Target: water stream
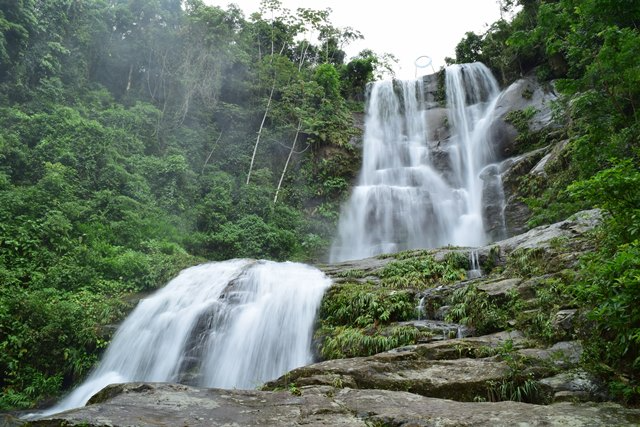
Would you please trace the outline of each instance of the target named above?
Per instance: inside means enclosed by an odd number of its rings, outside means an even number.
[[[332,282],[320,271],[304,264],[246,260],[231,260],[224,262],[205,264],[184,270],[164,287],[148,298],[141,301],[117,331],[101,362],[87,380],[56,406],[37,416],[44,416],[84,405],[93,394],[110,384],[137,381],[164,382],[179,382],[208,387],[251,389],[292,369],[312,362],[312,339],[314,319],[324,292]]]
[[[379,254],[419,248],[432,248],[449,245],[466,246],[478,246],[487,243],[488,238],[484,228],[482,196],[483,192],[482,170],[498,160],[492,149],[489,131],[499,93],[498,85],[488,69],[481,63],[449,66],[446,70],[446,88],[447,122],[451,135],[444,141],[431,141],[425,105],[423,80],[407,81],[381,81],[373,84],[368,100],[364,135],[363,162],[357,186],[353,189],[350,200],[343,207],[339,222],[338,235],[331,247],[330,261],[335,262],[369,257]],[[445,164],[435,164],[434,157],[436,151],[446,158]]]

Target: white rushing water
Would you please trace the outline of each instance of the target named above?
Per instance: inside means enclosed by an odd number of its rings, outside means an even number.
[[[343,207],[339,222],[338,235],[332,247],[330,257],[331,262],[363,258],[379,254],[417,248],[431,248],[448,245],[475,246],[485,244],[487,240],[482,213],[482,169],[496,161],[488,133],[499,92],[498,85],[488,68],[479,63],[449,66],[446,70],[446,94],[450,137],[445,141],[429,141],[425,107],[423,81],[383,81],[374,83],[369,95],[365,122],[363,162],[357,186],[353,190],[349,202]],[[447,170],[440,170],[432,163],[432,147],[441,145],[438,149],[445,152],[447,160]]]
[[[482,277],[482,271],[480,267],[479,255],[477,250],[472,250],[469,254],[470,269],[467,272],[467,279],[473,279],[477,278]]]
[[[99,365],[86,381],[56,406],[37,416],[44,416],[84,405],[92,395],[109,384],[136,381],[165,382],[180,382],[209,387],[251,389],[292,369],[312,362],[312,338],[315,316],[324,292],[332,282],[320,271],[305,264],[247,260],[232,260],[224,262],[205,264],[184,270],[162,289],[140,303],[119,328]]]

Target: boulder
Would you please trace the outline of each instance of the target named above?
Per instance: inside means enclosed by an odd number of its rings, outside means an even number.
[[[544,392],[552,396],[552,401],[557,402],[562,402],[566,401],[571,402],[595,400],[599,400],[602,395],[602,388],[594,377],[582,370],[564,372],[552,377],[542,379],[538,381]]]
[[[227,390],[199,388],[166,384],[149,384],[147,388],[135,383],[114,386],[118,391],[105,401],[36,421],[27,422],[27,426],[107,427],[134,426],[144,427],[159,426],[186,426],[195,427],[228,426],[344,426],[363,427],[372,425],[439,426],[585,426],[604,425],[631,426],[640,423],[640,410],[609,403],[559,403],[546,406],[512,402],[460,402],[426,397],[403,391],[348,389],[338,389],[328,386],[312,386],[286,391]]]
[[[513,111],[523,110],[527,108],[533,108],[537,111],[529,123],[530,130],[535,132],[545,128],[550,128],[553,124],[552,102],[558,98],[553,84],[541,85],[533,73],[511,84],[498,98],[493,121],[490,126],[490,135],[496,149],[505,158],[509,157],[518,151],[516,138],[518,133],[514,126],[505,120],[506,116]]]
[[[436,107],[438,108],[432,108],[423,112],[426,124],[427,134],[427,141],[438,143],[438,144],[448,139],[451,135],[448,123],[448,108]]]
[[[491,383],[502,380],[510,371],[506,363],[490,358],[479,359],[463,358],[451,360],[432,360],[421,357],[417,352],[400,352],[382,353],[377,356],[330,360],[295,369],[279,379],[266,385],[269,389],[284,387],[286,383],[297,383],[301,381],[308,385],[321,385],[310,381],[314,378],[321,378],[321,384],[326,382],[326,376],[344,378],[349,382],[354,382],[358,389],[402,390],[426,396],[465,401],[472,401],[478,396],[484,396]]]
[[[268,389],[285,388],[292,383],[308,385],[347,384],[362,389],[404,390],[426,396],[450,399],[461,401],[471,401],[479,396],[485,396],[488,388],[493,383],[508,377],[510,370],[508,364],[493,357],[494,350],[508,342],[515,349],[522,348],[525,342],[524,338],[520,332],[502,332],[481,337],[453,339],[403,347],[367,357],[329,360],[298,368],[264,386]]]
[[[535,166],[531,169],[530,174],[536,176],[547,177],[546,169],[549,167],[557,167],[568,144],[570,140],[562,140],[557,143],[552,147],[551,151],[542,157]]]
[[[485,282],[478,285],[478,289],[482,290],[494,299],[506,299],[511,292],[519,290],[519,286],[522,282],[522,279],[518,278],[513,278],[511,279],[507,279],[489,282]]]
[[[537,227],[524,233],[501,241],[480,249],[483,252],[489,252],[493,246],[499,246],[501,254],[507,254],[519,249],[552,249],[556,242],[564,239],[568,240],[573,239],[575,243],[589,231],[593,229],[602,222],[602,217],[601,210],[594,209],[577,213],[565,220],[557,223]]]
[[[527,153],[523,155],[514,157],[503,161],[499,166],[504,201],[502,214],[504,223],[505,232],[505,236],[512,236],[526,232],[527,228],[526,224],[530,217],[531,213],[528,207],[520,198],[519,189],[521,185],[521,179],[531,171],[549,149],[545,147]]]
[[[542,362],[546,362],[548,366],[560,369],[567,369],[575,367],[579,362],[583,351],[582,346],[578,341],[567,341],[553,344],[551,347],[542,349],[540,348],[527,348],[518,350],[518,354],[529,359],[535,359]]]
[[[556,313],[552,322],[552,325],[555,331],[559,336],[563,336],[565,337],[573,335],[575,331],[575,327],[577,311],[576,309],[565,309],[559,311]]]
[[[500,240],[506,237],[506,230],[504,217],[505,201],[505,194],[503,188],[502,179],[498,164],[490,165],[483,169],[480,176],[483,184],[482,193],[482,214],[485,231],[490,237],[492,241]]]

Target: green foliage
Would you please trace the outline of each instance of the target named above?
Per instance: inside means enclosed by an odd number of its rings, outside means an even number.
[[[409,319],[413,316],[415,308],[413,300],[413,294],[407,291],[391,291],[368,284],[344,283],[331,287],[325,295],[322,302],[319,315],[327,325],[367,327],[376,324],[384,324],[395,321],[400,321]]]
[[[415,310],[414,295],[407,291],[392,291],[369,284],[342,283],[333,286],[324,295],[319,314],[322,323],[315,335],[321,340],[320,353],[326,358],[352,357],[370,355],[396,347],[415,343],[420,334],[413,326],[385,328],[384,325],[412,318]]]
[[[538,383],[533,379],[529,378],[520,382],[512,380],[492,381],[487,391],[487,401],[493,402],[504,401],[510,401],[532,403],[539,403],[541,391]]]
[[[542,248],[520,248],[509,254],[506,265],[505,274],[515,277],[530,277],[543,274],[550,270],[550,260],[544,257],[549,254]]]
[[[622,161],[613,161],[613,166],[600,172],[588,179],[576,182],[568,187],[571,196],[577,199],[585,201],[591,205],[602,209],[609,215],[606,219],[607,235],[610,244],[621,243],[630,243],[640,238],[640,169],[630,158]]]
[[[405,345],[414,344],[421,334],[416,328],[410,326],[398,327],[393,328],[386,334],[381,334],[374,330],[368,330],[360,328],[353,328],[347,326],[343,327],[337,327],[325,340],[322,346],[321,353],[324,359],[329,359],[368,356]]]
[[[512,340],[509,339],[501,346],[496,349],[497,356],[508,365],[509,371],[506,377],[500,381],[490,381],[487,388],[487,401],[495,402],[500,401],[511,401],[541,404],[547,403],[538,383],[533,377],[531,373],[525,373],[526,363],[526,359],[518,354]]]
[[[621,245],[612,252],[603,250],[586,258],[583,263],[576,292],[578,302],[589,309],[588,314],[589,324],[583,329],[586,358],[588,367],[611,381],[616,393],[621,397],[631,401],[637,401],[639,396],[640,379],[638,375],[640,364],[640,312],[637,302],[640,297],[640,244],[637,240],[630,243]]]
[[[507,329],[509,320],[515,317],[514,315],[520,307],[520,300],[517,294],[510,295],[507,301],[499,303],[490,299],[489,295],[485,292],[479,290],[475,284],[471,284],[457,289],[451,294],[447,301],[447,305],[452,305],[446,316],[446,321],[458,323],[475,328],[477,334],[481,335]]]
[[[395,288],[404,288],[411,287],[419,289],[423,289],[438,284],[444,284],[449,283],[466,278],[466,270],[468,266],[468,260],[464,258],[464,263],[461,267],[460,259],[450,253],[444,262],[438,262],[430,255],[426,254],[391,262],[386,265],[380,273],[383,285]],[[398,255],[395,256],[402,258],[402,254]]]
[[[0,350],[0,365],[5,373],[3,397],[0,401],[0,407],[6,410],[16,405],[23,408],[28,407],[35,401],[53,396],[60,392],[62,386],[71,384],[86,375],[97,359],[97,355],[106,345],[109,338],[107,333],[96,326],[108,324],[120,320],[124,314],[125,305],[116,298],[109,298],[85,289],[75,292],[62,292],[56,289],[46,288],[31,292],[15,286],[4,286],[0,292]]]

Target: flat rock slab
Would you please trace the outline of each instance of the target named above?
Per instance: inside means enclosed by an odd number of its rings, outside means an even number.
[[[453,360],[433,360],[412,350],[404,352],[388,352],[369,357],[330,360],[295,369],[277,380],[266,384],[267,389],[287,388],[289,384],[294,383],[299,386],[323,385],[328,384],[340,387],[353,387],[361,389],[378,389],[407,391],[425,396],[466,401],[473,401],[477,396],[484,397],[492,383],[500,381],[508,375],[509,369],[507,364],[494,358],[473,359],[464,357]]]
[[[173,426],[207,427],[216,426],[362,426],[378,425],[433,426],[597,426],[605,425],[630,426],[640,424],[640,410],[627,409],[615,404],[582,404],[562,403],[544,406],[512,402],[485,403],[461,402],[431,398],[400,391],[337,389],[328,386],[302,388],[299,397],[286,391],[278,392],[204,389],[172,384],[152,383],[133,383],[121,385],[112,385],[106,401],[63,413],[26,424],[32,426],[60,426],[111,427],[138,426],[142,427]]]

